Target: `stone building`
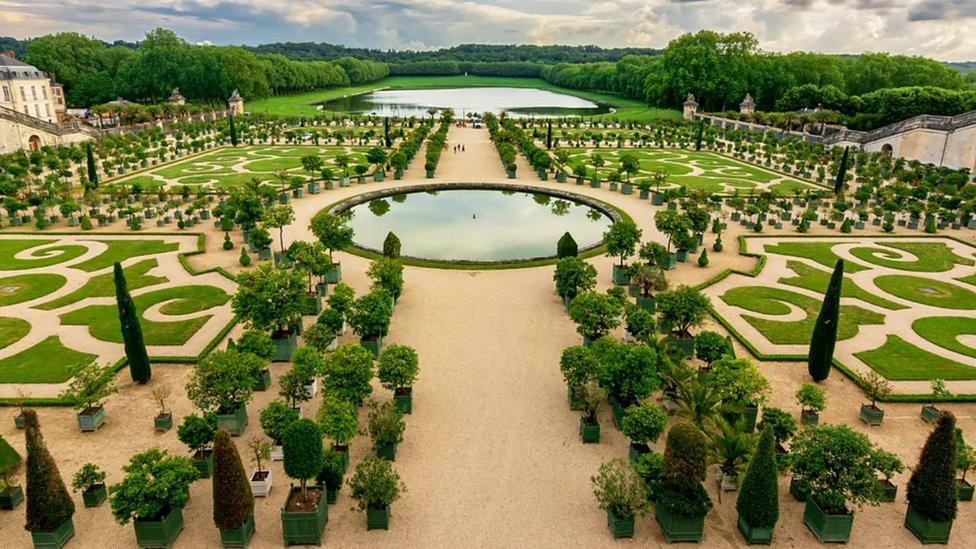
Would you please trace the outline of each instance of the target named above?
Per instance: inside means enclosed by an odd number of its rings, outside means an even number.
[[[756,109],[756,105],[751,95],[752,94],[747,93],[744,99],[740,105],[740,114],[754,114]]]
[[[241,96],[239,95],[238,90],[234,89],[232,93],[228,100],[228,107],[233,115],[240,115],[244,114],[244,102]]]
[[[693,119],[697,111],[699,105],[696,100],[693,94],[689,93],[686,100],[683,104],[683,118],[689,121]]]
[[[49,122],[57,122],[59,112],[65,112],[64,96],[60,84],[53,83],[53,79],[35,67],[18,60],[9,51],[0,54],[0,107]]]
[[[183,105],[186,103],[185,98],[181,94],[178,87],[174,88],[167,102],[177,105]]]

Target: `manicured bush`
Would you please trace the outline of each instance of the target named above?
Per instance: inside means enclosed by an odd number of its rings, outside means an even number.
[[[240,272],[237,278],[238,288],[232,300],[232,310],[247,326],[265,331],[272,332],[272,336],[289,332],[301,319],[305,308],[305,282],[301,271],[282,270],[265,263],[253,271]]]
[[[569,257],[576,257],[578,254],[578,245],[572,236],[569,232],[565,232],[559,239],[557,243],[557,257],[561,259]]]
[[[211,413],[206,413],[202,416],[195,414],[185,416],[182,423],[177,430],[177,438],[189,447],[192,452],[203,452],[211,448],[217,429],[217,419],[215,414]]]
[[[327,391],[323,396],[321,404],[316,416],[317,424],[323,434],[339,446],[346,445],[357,434],[358,422],[355,405],[349,401],[338,398]]]
[[[725,356],[733,356],[733,350],[731,342],[721,335],[713,331],[705,331],[695,335],[695,353],[697,358],[704,361],[710,365]]]
[[[21,410],[24,423],[27,456],[26,461],[26,529],[31,532],[47,532],[54,531],[73,516],[75,507],[62,479],[56,463],[47,448],[41,433],[36,412],[30,409]]]
[[[242,247],[239,259],[240,266],[247,266],[251,264],[251,259],[245,247]]]
[[[252,353],[241,353],[231,350],[221,350],[212,352],[197,363],[189,380],[185,387],[188,397],[201,411],[228,414],[250,401],[253,395],[254,381],[266,365],[265,361]]]
[[[779,444],[784,444],[790,440],[796,433],[798,427],[795,418],[787,412],[781,409],[767,406],[762,409],[762,419],[757,427],[762,431],[767,425],[772,430],[775,441]]]
[[[633,444],[645,444],[649,442],[656,442],[665,429],[667,421],[667,414],[654,403],[644,403],[639,405],[634,405],[627,408],[621,424],[621,431],[630,439]]]
[[[820,412],[825,408],[826,404],[825,392],[822,388],[809,382],[804,382],[796,393],[796,402],[802,406],[804,412]]]
[[[299,419],[299,411],[289,406],[284,402],[280,400],[272,400],[260,413],[259,420],[264,433],[277,445],[281,444],[285,432],[290,425]]]
[[[332,448],[328,448],[323,451],[321,471],[316,479],[325,486],[329,490],[337,490],[341,488],[345,470],[344,458],[341,453]]]
[[[595,496],[600,509],[619,517],[624,518],[638,517],[644,515],[649,509],[644,482],[632,463],[624,459],[616,458],[602,464],[597,475],[591,477]]]
[[[225,234],[222,246],[224,250],[232,250],[234,246],[233,243],[230,238],[229,233],[224,232],[226,233]]]
[[[387,347],[380,353],[378,361],[377,376],[384,388],[391,391],[412,386],[417,379],[419,368],[419,359],[414,349],[405,345],[395,344]]]
[[[213,519],[217,529],[238,529],[254,518],[254,501],[248,477],[245,473],[239,454],[229,432],[224,429],[219,429],[216,434],[214,446],[212,487],[213,511]]]
[[[712,507],[711,500],[701,484],[705,478],[709,451],[707,439],[697,427],[690,423],[680,423],[673,426],[668,433],[663,463],[664,467],[664,477],[656,504],[674,515],[686,517],[700,516],[706,514]]]
[[[772,428],[768,426],[762,430],[757,447],[744,476],[736,503],[736,509],[740,517],[744,519],[749,525],[755,528],[774,528],[779,516],[778,497],[778,474],[775,456],[775,439]]]
[[[322,433],[316,423],[307,419],[299,419],[287,427],[283,436],[284,469],[288,476],[299,481],[304,501],[308,502],[307,491],[307,482],[309,478],[314,478],[321,472],[322,458]]]
[[[391,230],[384,240],[383,247],[383,255],[388,258],[395,259],[399,258],[401,253],[401,241]]]
[[[935,428],[929,436],[919,458],[918,464],[914,469],[907,487],[907,500],[915,510],[930,520],[938,522],[949,521],[956,518],[957,510],[957,485],[955,477],[957,450],[955,432],[956,418],[951,412],[943,412]]]
[[[351,491],[350,496],[357,501],[358,508],[362,511],[369,509],[383,509],[397,500],[406,489],[390,462],[368,454],[357,466],[354,475],[347,481]]]
[[[622,312],[622,307],[618,301],[607,295],[591,291],[587,291],[576,296],[569,305],[569,316],[577,325],[577,332],[589,340],[594,341],[607,334],[620,324],[620,316]]]
[[[709,260],[707,256],[707,249],[703,248],[701,252],[697,261],[699,266],[705,267],[709,264]]]
[[[817,382],[827,379],[831,370],[834,350],[837,337],[837,329],[839,321],[840,301],[842,290],[844,267],[843,259],[838,259],[827,287],[823,303],[815,323],[811,338],[808,362],[808,371],[812,379]]]
[[[593,346],[593,352],[600,365],[595,377],[605,389],[612,400],[619,405],[625,407],[638,402],[651,394],[660,384],[657,368],[658,357],[656,352],[647,345],[638,345],[632,346],[607,338],[601,338]]]
[[[387,401],[382,404],[373,406],[368,416],[367,428],[375,446],[397,445],[402,442],[405,425],[402,412],[397,408],[392,401]]]
[[[359,344],[347,343],[338,347],[334,352],[325,359],[323,371],[323,384],[327,391],[339,398],[360,405],[372,392],[371,381],[373,377],[373,357],[371,353]]]
[[[134,519],[157,520],[164,517],[173,510],[182,509],[190,498],[189,484],[198,478],[199,474],[196,468],[188,458],[169,456],[165,450],[152,448],[132,457],[123,470],[126,474],[121,482],[109,487],[110,504],[114,518],[121,524],[125,524]]]

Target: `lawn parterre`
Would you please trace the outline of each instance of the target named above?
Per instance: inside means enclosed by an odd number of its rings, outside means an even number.
[[[835,360],[854,372],[862,374],[873,368],[891,381],[954,380],[976,380],[976,324],[970,314],[976,303],[976,292],[962,280],[974,277],[976,249],[964,242],[942,237],[749,237],[744,239],[749,253],[765,255],[765,264],[754,277],[734,272],[706,289],[721,320],[761,355],[803,359],[833,263],[839,258],[845,259],[845,277]],[[896,392],[925,392],[917,385],[896,385]]]
[[[199,244],[197,235],[144,234],[139,236],[67,234],[41,240],[19,235],[0,235],[0,253],[10,260],[1,268],[16,269],[17,274],[0,278],[0,383],[39,384],[35,396],[54,396],[42,385],[66,382],[69,367],[79,362],[117,363],[123,356],[111,269],[115,261],[121,262],[142,321],[145,338],[151,357],[195,359],[233,319],[228,302],[235,288],[233,281],[217,272],[192,275],[184,266],[180,254],[197,251]]]

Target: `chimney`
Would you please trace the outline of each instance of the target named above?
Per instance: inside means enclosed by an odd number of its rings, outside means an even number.
[[[0,55],[3,55],[11,58],[16,59],[16,57],[15,53],[11,50],[5,50],[7,51],[0,52]]]

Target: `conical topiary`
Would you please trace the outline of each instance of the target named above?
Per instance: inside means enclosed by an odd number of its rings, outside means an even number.
[[[254,517],[254,506],[253,495],[238,452],[229,432],[220,428],[216,433],[213,452],[213,517],[215,525],[221,530],[236,529],[240,528]]]
[[[826,379],[829,375],[832,365],[833,355],[836,342],[844,268],[844,259],[838,259],[828,285],[820,312],[816,320],[811,339],[808,357],[808,371],[813,380],[818,382]]]
[[[560,238],[557,243],[557,256],[560,260],[566,257],[576,257],[578,254],[578,246],[575,240],[569,232],[565,232]]]
[[[956,421],[953,413],[945,411],[927,440],[907,487],[907,499],[911,507],[917,512],[932,521],[941,522],[953,520],[957,513],[957,490],[955,477],[956,467],[956,444],[955,429]]]
[[[736,503],[736,508],[740,516],[750,526],[754,528],[771,528],[775,526],[779,515],[778,502],[778,472],[775,460],[775,439],[771,428],[768,424],[763,430],[758,443],[756,451],[749,464]]]
[[[700,254],[697,262],[700,267],[705,267],[709,264],[709,260],[707,254],[707,249],[703,248]]]
[[[146,384],[151,378],[151,368],[137,310],[127,288],[127,283],[120,262],[115,262],[114,267],[114,282],[120,325],[124,343],[125,354],[129,364],[130,375],[133,381],[140,384]]]
[[[26,500],[26,529],[31,532],[52,532],[73,517],[75,507],[60,474],[56,463],[46,448],[35,411],[27,409],[21,412],[24,419],[27,457]]]

